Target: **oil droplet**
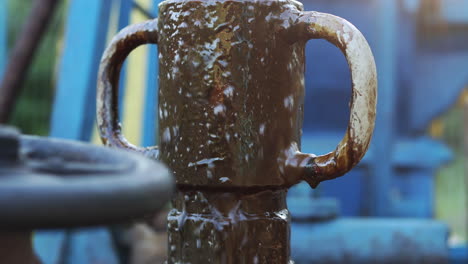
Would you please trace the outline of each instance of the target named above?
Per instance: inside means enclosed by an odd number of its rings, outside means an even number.
[[[224,113],[225,111],[225,106],[223,104],[219,104],[215,107],[214,108],[214,114],[217,115],[221,113]]]
[[[170,129],[168,128],[166,128],[163,133],[162,140],[165,142],[167,142],[171,140]]]
[[[259,133],[262,135],[264,135],[265,129],[265,123],[262,123],[259,128]]]
[[[230,180],[228,177],[223,177],[219,178],[220,182],[225,183]]]

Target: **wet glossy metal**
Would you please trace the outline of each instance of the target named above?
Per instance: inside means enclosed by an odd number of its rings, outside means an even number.
[[[168,215],[168,239],[169,243],[168,262],[173,263],[288,263],[290,254],[289,240],[290,232],[290,216],[286,206],[286,190],[267,190],[251,192],[221,192],[189,190],[177,192],[173,202],[174,209]]]
[[[367,150],[374,126],[376,97],[376,77],[374,60],[368,44],[360,32],[346,20],[327,14],[302,11],[302,4],[295,1],[170,1],[161,2],[159,19],[127,27],[116,36],[103,56],[98,87],[98,123],[102,139],[107,145],[131,149],[162,160],[173,170],[179,190],[173,201],[174,208],[169,215],[169,263],[185,262],[196,263],[287,263],[289,259],[289,215],[285,202],[287,188],[305,179],[313,188],[322,181],[341,176],[358,163]],[[299,153],[301,130],[303,121],[305,44],[310,38],[324,38],[340,48],[348,60],[351,69],[353,90],[350,121],[346,135],[335,151],[322,156]],[[160,149],[137,147],[127,142],[121,133],[117,115],[118,73],[125,58],[132,49],[144,43],[157,43],[159,47],[159,123]]]
[[[301,175],[296,172],[286,174],[288,154],[288,149],[299,143],[302,121],[304,90],[304,46],[299,43],[289,44],[285,35],[288,24],[286,17],[294,14],[288,10],[298,11],[294,3],[268,2],[253,3],[231,1],[221,2],[181,2],[173,1],[163,3],[160,7],[159,27],[160,71],[160,159],[174,170],[179,184],[224,187],[288,186],[298,182]]]

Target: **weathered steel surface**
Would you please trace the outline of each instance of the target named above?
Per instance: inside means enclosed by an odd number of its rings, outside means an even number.
[[[247,186],[292,185],[303,179],[315,186],[321,181],[342,175],[360,160],[368,146],[375,116],[376,77],[372,54],[363,37],[351,24],[336,17],[313,12],[300,13],[299,9],[286,2],[256,3],[206,4],[211,17],[219,12],[220,18],[211,26],[210,18],[202,19],[205,4],[198,2],[181,3],[168,1],[160,5],[160,38],[156,20],[129,27],[118,34],[103,55],[98,93],[98,124],[104,142],[109,145],[135,150],[154,157],[158,153],[152,148],[143,149],[130,144],[121,134],[117,116],[117,81],[121,64],[131,50],[142,44],[160,42],[160,114],[161,160],[169,165],[177,176],[178,184],[222,186]],[[347,133],[335,152],[319,157],[298,152],[299,133],[302,119],[303,97],[303,43],[309,38],[323,37],[339,46],[348,58],[352,70],[353,90],[351,118]],[[250,13],[250,18],[239,18],[231,22],[224,16],[241,12],[246,8],[255,9],[256,4],[258,11]],[[242,30],[243,19],[251,20],[250,30]],[[294,25],[282,26],[283,21],[298,20]],[[260,33],[267,31],[275,32],[268,38]],[[279,125],[276,120],[290,123],[286,126]],[[194,155],[184,155],[179,152],[189,153],[196,148]],[[268,22],[262,21],[269,13],[271,17]],[[215,173],[208,167],[217,167]],[[240,39],[248,39],[244,42],[235,42]],[[253,55],[258,53],[264,57],[260,58]],[[238,33],[230,32],[239,27]],[[173,151],[178,158],[170,156]],[[245,57],[245,51],[252,54]],[[266,173],[268,178],[259,176]],[[192,61],[191,65],[184,62]]]
[[[114,37],[109,46],[105,51],[102,58],[99,73],[97,97],[97,121],[99,130],[104,144],[110,146],[123,148],[146,154],[148,156],[156,158],[158,154],[157,148],[141,148],[133,145],[126,140],[121,133],[121,129],[118,116],[118,83],[120,70],[124,60],[129,53],[135,48],[141,45],[149,43],[157,44],[158,38],[156,20],[151,20],[146,22],[130,26],[122,30]]]
[[[174,207],[168,217],[168,230],[169,236],[168,263],[289,263],[290,249],[289,245],[290,227],[290,216],[286,204],[286,189],[245,192],[237,191],[228,192],[198,191],[194,190],[178,191],[173,200]]]
[[[293,1],[214,1],[210,2],[190,1],[165,1],[160,6],[159,19],[127,27],[114,38],[102,57],[98,87],[98,125],[104,144],[144,153],[148,156],[161,159],[174,171],[179,191],[173,201],[175,207],[169,215],[169,264],[187,260],[196,263],[287,263],[289,259],[289,219],[284,196],[289,187],[305,179],[313,188],[321,182],[343,175],[360,161],[368,147],[374,126],[376,98],[376,72],[372,54],[362,34],[347,21],[331,15],[314,12],[303,12],[301,3]],[[304,100],[304,44],[311,38],[324,38],[340,48],[349,62],[352,78],[351,116],[346,134],[334,152],[321,156],[299,152]],[[118,117],[118,73],[125,58],[135,47],[148,43],[159,44],[159,121],[160,149],[138,147],[129,143],[121,133]]]

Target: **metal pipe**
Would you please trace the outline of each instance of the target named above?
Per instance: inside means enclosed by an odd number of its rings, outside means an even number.
[[[447,263],[449,252],[447,241],[449,230],[446,224],[438,221],[431,220],[382,218],[378,219],[352,218],[343,218],[325,221],[294,222],[292,230],[293,248],[292,255],[296,264],[303,264],[308,263],[321,264],[358,263],[362,264],[379,263],[430,263],[434,264]]]
[[[58,0],[35,0],[28,19],[10,55],[9,61],[0,84],[0,94],[2,95],[0,98],[0,123],[6,123],[9,119],[17,98],[20,93],[20,89],[32,60],[35,53],[43,36],[48,24],[52,18],[56,5],[57,7]]]
[[[374,202],[369,205],[370,215],[379,216],[387,216],[391,215],[391,205],[389,189],[392,173],[391,159],[393,151],[392,146],[394,132],[395,114],[394,115],[396,91],[395,93],[396,83],[395,73],[396,67],[396,37],[397,5],[396,1],[390,0],[379,0],[377,3],[377,12],[379,12],[379,19],[377,23],[378,30],[377,43],[374,47],[379,80],[379,97],[386,99],[384,100],[379,100],[377,108],[378,113],[373,141],[375,143],[372,150],[381,162],[374,161],[371,165],[371,175],[375,176],[370,178],[372,194],[370,200]]]

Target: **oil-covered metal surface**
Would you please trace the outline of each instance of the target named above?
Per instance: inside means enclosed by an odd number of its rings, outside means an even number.
[[[301,175],[286,173],[289,148],[298,146],[302,121],[304,90],[304,46],[300,43],[289,43],[286,32],[299,15],[300,3],[285,1],[165,1],[160,6],[159,26],[160,32],[159,50],[160,70],[159,112],[160,132],[160,159],[175,171],[177,184],[226,187],[241,186],[245,187],[264,186],[289,186],[299,181]]]
[[[122,135],[117,117],[117,85],[120,66],[131,50],[142,44],[154,43],[159,45],[160,73],[159,132],[161,145],[159,158],[173,170],[179,185],[235,187],[280,186],[290,186],[304,179],[314,188],[322,181],[341,176],[358,163],[367,150],[374,127],[377,83],[375,65],[371,51],[364,37],[355,27],[345,20],[332,15],[315,12],[301,12],[302,5],[295,1],[174,1],[160,3],[160,17],[156,20],[130,26],[117,35],[103,55],[98,86],[98,124],[104,142],[108,145],[135,150],[156,158],[158,151],[154,148],[139,148],[129,143]],[[304,90],[304,44],[310,38],[324,38],[340,48],[348,60],[351,69],[353,93],[351,103],[351,115],[347,133],[334,152],[321,156],[300,153],[300,133],[302,125]],[[319,113],[325,118],[327,113]]]
[[[289,225],[290,216],[286,206],[286,190],[281,189],[276,191],[268,190],[248,193],[239,191],[227,192],[222,192],[187,190],[177,192],[174,198],[173,208],[168,217],[169,240],[168,263],[288,263],[290,252],[289,243],[290,229]]]
[[[173,201],[174,208],[169,215],[169,263],[287,263],[289,259],[289,215],[283,199],[287,188],[305,179],[314,188],[322,181],[341,176],[357,164],[367,151],[374,127],[377,83],[375,65],[371,50],[361,33],[346,20],[327,14],[302,11],[302,4],[292,0],[241,1],[236,0],[201,1],[195,0],[168,0],[159,4],[159,19],[130,26],[117,35],[103,55],[98,86],[98,124],[103,141],[110,146],[131,149],[156,158],[155,148],[140,148],[128,143],[121,133],[117,113],[118,71],[128,53],[139,45],[151,43],[159,44],[159,159],[168,165],[176,177],[178,192]],[[300,152],[300,139],[303,120],[305,43],[311,38],[323,38],[340,48],[348,60],[352,77],[351,115],[347,132],[335,151],[322,156]],[[325,118],[328,113],[317,113]]]
[[[112,146],[143,153],[150,157],[157,158],[158,152],[158,148],[140,148],[128,142],[121,133],[121,129],[118,118],[118,88],[119,74],[124,60],[129,53],[135,48],[140,45],[149,43],[158,44],[157,20],[152,20],[139,24],[133,25],[122,30],[112,40],[102,57],[99,71],[97,95],[97,114],[96,118],[101,138],[105,145]]]

